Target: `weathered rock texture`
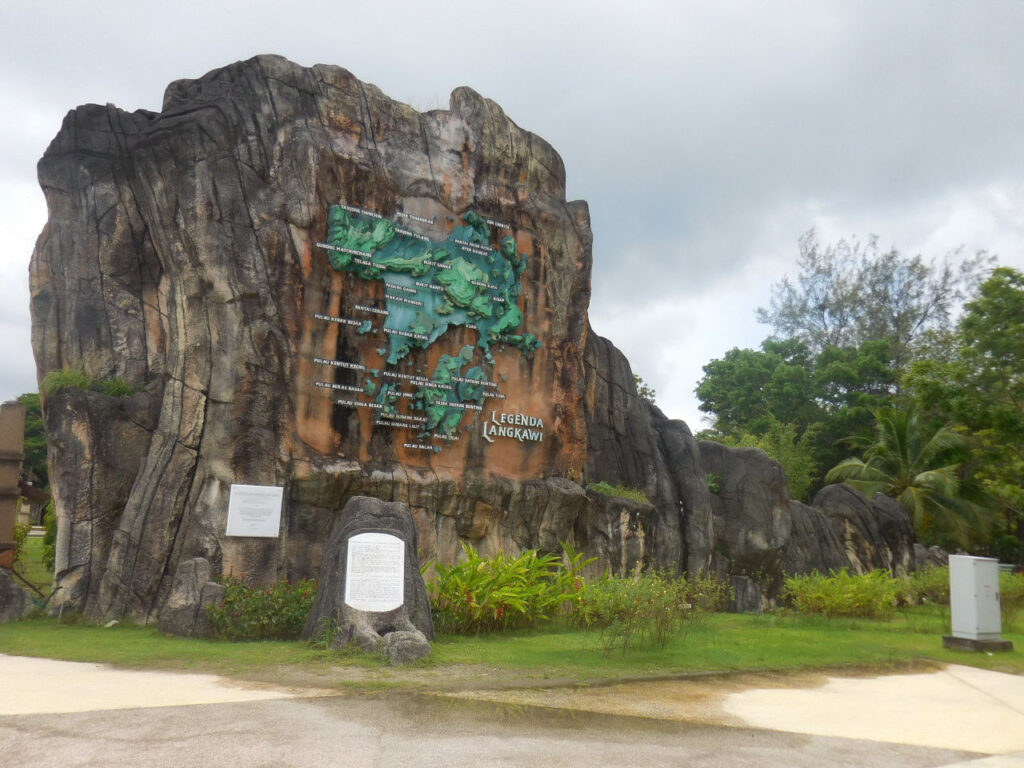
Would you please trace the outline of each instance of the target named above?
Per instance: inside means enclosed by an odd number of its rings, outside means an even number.
[[[34,604],[29,594],[16,581],[10,570],[0,567],[0,624],[20,619],[28,615],[33,610]]]
[[[34,346],[39,376],[61,369],[81,369],[96,380],[123,379],[135,392],[127,398],[68,388],[44,400],[54,498],[59,524],[55,608],[65,603],[95,619],[189,617],[189,603],[202,599],[200,564],[262,582],[317,575],[338,511],[357,494],[407,504],[416,519],[422,556],[450,563],[468,540],[483,554],[571,542],[617,573],[641,564],[696,573],[707,568],[776,581],[791,521],[777,471],[744,459],[746,470],[723,469],[727,491],[716,502],[707,489],[702,451],[688,429],[638,397],[626,358],[588,328],[592,236],[586,203],[566,201],[564,164],[550,145],[514,124],[496,104],[463,87],[452,93],[449,109],[420,114],[335,66],[301,67],[278,57],[263,56],[168,86],[160,113],[87,105],[71,111],[38,166],[50,214],[30,264]],[[383,213],[439,211],[453,221],[468,209],[513,226],[517,251],[529,255],[518,302],[525,328],[542,340],[532,357],[497,347],[491,376],[501,378],[509,409],[544,417],[543,442],[485,444],[478,425],[440,455],[411,450],[359,409],[336,409],[331,392],[314,384],[325,375],[315,358],[342,358],[353,353],[335,325],[314,319],[315,313],[346,314],[352,302],[349,277],[332,271],[317,243],[325,238],[328,207],[342,201]],[[280,539],[225,538],[228,491],[233,482],[286,487]],[[649,504],[635,504],[587,493],[583,481],[626,485],[646,492]],[[726,467],[725,453],[708,448],[710,466]],[[438,353],[423,352],[416,371],[434,365]],[[470,331],[459,328],[452,346],[473,343]],[[763,480],[771,487],[762,498],[749,485]]]
[[[916,539],[909,514],[893,499],[879,494],[870,502],[848,485],[838,484],[825,487],[815,495],[813,503],[830,521],[843,544],[843,550],[850,563],[851,569],[859,573],[880,569],[888,570],[895,575],[904,575],[916,569],[914,545]]]
[[[347,502],[336,523],[326,547],[317,581],[318,587],[313,606],[303,631],[303,639],[312,639],[328,629],[332,634],[331,647],[343,647],[353,642],[368,651],[381,649],[394,663],[402,663],[424,657],[430,650],[428,641],[435,639],[429,599],[420,570],[416,524],[406,505],[367,497],[354,497]],[[405,544],[403,604],[396,609],[384,612],[368,612],[356,609],[345,603],[348,555],[350,538],[362,533],[384,533],[401,539]]]

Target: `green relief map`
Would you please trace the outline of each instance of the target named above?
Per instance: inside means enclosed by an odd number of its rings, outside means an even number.
[[[326,242],[317,244],[326,250],[331,269],[368,281],[381,281],[385,287],[384,308],[355,303],[361,318],[326,318],[357,327],[356,334],[384,333],[384,340],[377,350],[387,365],[379,369],[338,361],[320,361],[365,371],[360,393],[373,400],[338,400],[341,405],[374,408],[378,425],[416,429],[419,441],[431,438],[453,439],[467,412],[480,411],[487,397],[502,397],[482,366],[472,364],[477,350],[485,363],[494,365],[492,350],[496,345],[514,347],[527,357],[541,345],[536,336],[522,331],[523,318],[517,304],[522,291],[521,279],[527,263],[526,254],[518,254],[513,236],[502,237],[498,248],[492,246],[492,227],[483,217],[470,210],[444,240],[435,240],[406,230],[373,212],[345,205],[330,206]],[[412,353],[443,342],[445,331],[454,326],[464,326],[477,332],[477,343],[443,353],[429,377],[390,370]],[[406,446],[436,452],[440,446],[420,443]]]

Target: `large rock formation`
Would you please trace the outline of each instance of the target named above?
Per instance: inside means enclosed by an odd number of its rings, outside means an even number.
[[[64,389],[43,400],[59,528],[55,601],[97,618],[155,619],[166,606],[169,623],[193,621],[188,595],[202,595],[206,576],[231,571],[257,581],[316,576],[334,522],[346,501],[357,494],[406,503],[416,517],[422,558],[452,561],[466,540],[484,554],[571,542],[617,573],[641,564],[691,573],[711,568],[716,546],[735,559],[735,573],[781,567],[789,502],[781,496],[748,515],[725,498],[714,508],[699,447],[687,427],[638,397],[627,361],[610,343],[588,330],[592,236],[586,203],[566,201],[563,162],[549,144],[513,123],[496,104],[463,87],[452,93],[449,109],[420,114],[335,66],[301,67],[278,57],[263,56],[168,86],[160,113],[87,105],[71,111],[38,166],[50,214],[31,263],[33,342],[39,377],[61,369],[83,371],[97,386]],[[233,483],[285,487],[279,538],[225,536],[229,489]],[[648,504],[599,496],[585,487],[596,480],[640,489]],[[767,554],[755,554],[747,544],[758,535],[732,530],[749,519],[765,526]]]

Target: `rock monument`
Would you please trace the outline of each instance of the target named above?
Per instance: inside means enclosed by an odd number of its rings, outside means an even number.
[[[403,504],[366,497],[353,497],[345,505],[327,544],[318,578],[317,594],[303,633],[303,639],[312,639],[326,632],[330,635],[327,639],[332,649],[354,644],[367,651],[382,651],[392,663],[403,663],[424,657],[429,653],[434,634],[430,603],[420,571],[416,525],[408,508]]]
[[[497,104],[464,87],[452,92],[449,109],[419,113],[337,66],[302,67],[279,57],[262,56],[168,86],[160,113],[86,104],[70,112],[38,166],[50,216],[30,262],[34,347],[39,378],[59,369],[81,371],[96,386],[64,389],[44,399],[53,492],[59,524],[55,607],[65,603],[94,619],[155,620],[166,610],[187,618],[206,588],[206,573],[233,572],[261,582],[317,576],[339,512],[354,495],[404,503],[413,512],[422,558],[451,562],[467,539],[483,554],[532,548],[554,551],[567,541],[618,573],[640,564],[693,573],[709,570],[746,577],[747,563],[769,566],[768,594],[785,557],[790,507],[785,485],[719,504],[708,490],[701,448],[685,426],[638,397],[628,363],[618,349],[588,328],[592,235],[586,202],[565,199],[565,168],[551,145],[511,121]],[[235,484],[282,489],[281,523],[266,536],[227,535],[228,490]],[[641,490],[647,503],[603,496],[587,488],[600,480]],[[743,537],[728,527],[748,519],[771,524],[772,537]],[[765,477],[778,468],[761,454],[742,458]],[[727,451],[714,460],[723,467],[734,460]]]

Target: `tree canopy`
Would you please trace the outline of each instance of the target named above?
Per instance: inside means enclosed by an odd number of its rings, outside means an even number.
[[[943,341],[944,354],[918,359],[912,364],[906,376],[907,393],[933,423],[951,423],[972,439],[974,471],[987,492],[996,499],[1000,507],[996,523],[996,554],[1008,560],[1024,561],[1024,274],[1011,268],[997,268],[979,288],[977,296],[967,304],[956,331]]]
[[[943,259],[926,262],[920,255],[906,256],[894,248],[882,252],[874,235],[865,244],[854,238],[823,246],[812,228],[799,239],[798,275],[793,281],[787,276],[772,288],[769,306],[756,309],[758,320],[772,327],[774,338],[800,340],[815,354],[829,347],[856,347],[866,341],[887,339],[891,343],[895,362],[899,368],[908,361],[915,343],[925,331],[949,329],[952,314],[991,268],[992,260],[984,251],[965,259],[959,250],[947,255]]]
[[[16,401],[27,407],[24,431],[24,456],[22,468],[23,474],[35,485],[41,488],[48,486],[47,450],[39,395],[35,393],[27,393],[19,396]]]
[[[847,442],[862,450],[862,457],[850,457],[840,462],[826,474],[826,482],[847,482],[869,498],[880,493],[896,498],[911,515],[917,530],[925,541],[945,546],[968,547],[987,537],[990,524],[987,501],[966,470],[965,465],[969,455],[969,443],[963,435],[945,427],[933,428],[920,419],[913,408],[888,408],[877,411],[873,437],[853,437]]]
[[[757,349],[733,349],[707,364],[696,390],[702,410],[713,417],[713,426],[701,436],[732,444],[758,446],[783,464],[794,498],[806,498],[827,482],[849,481],[868,493],[883,492],[900,499],[915,518],[922,539],[1024,562],[1024,274],[1008,268],[991,269],[993,260],[982,251],[965,259],[959,250],[934,260],[879,249],[877,238],[822,245],[812,229],[800,239],[796,278],[786,277],[772,288],[770,306],[757,309],[758,316],[773,332]]]

